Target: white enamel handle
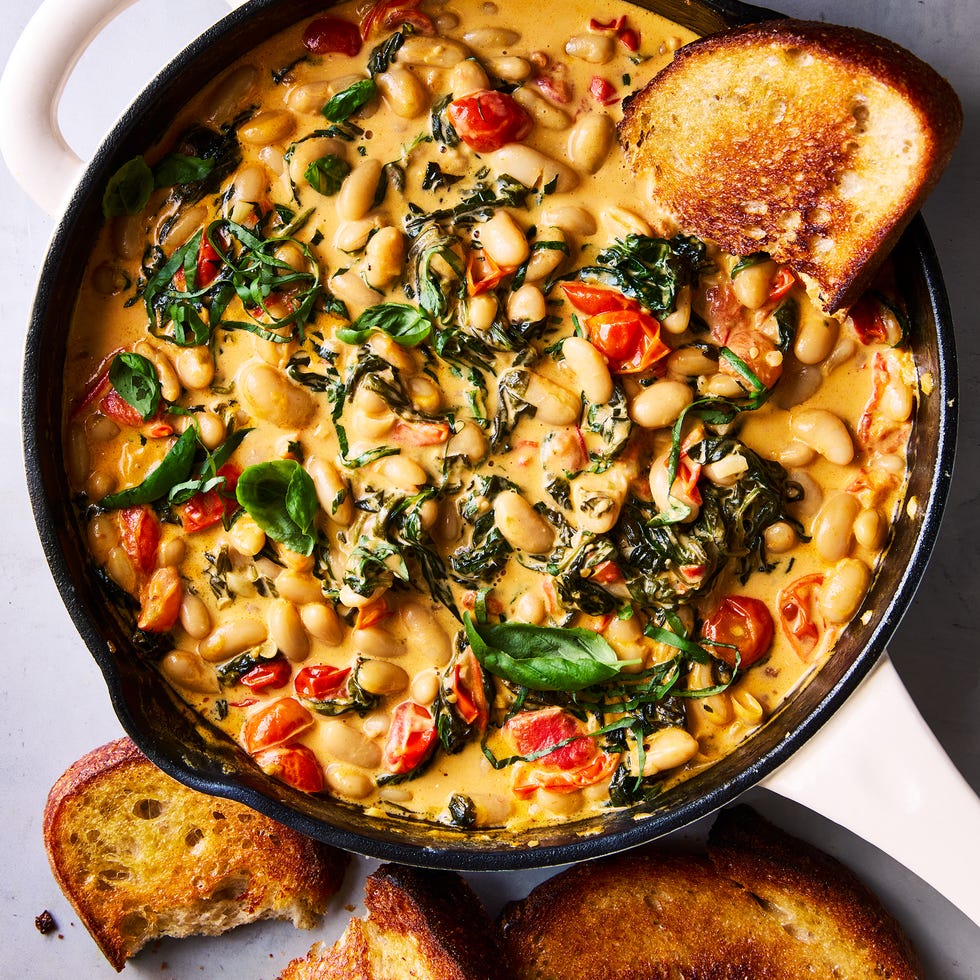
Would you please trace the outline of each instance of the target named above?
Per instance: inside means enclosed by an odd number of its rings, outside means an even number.
[[[48,214],[56,216],[62,212],[84,168],[84,163],[66,142],[58,122],[57,111],[64,88],[82,54],[103,29],[136,0],[43,0],[14,47],[0,82],[0,150],[14,178],[31,198]],[[227,0],[232,7],[240,5],[244,0]]]
[[[980,800],[954,766],[920,715],[886,653],[857,690],[812,739],[761,784],[768,789],[796,801],[848,829],[902,863],[980,925],[980,808]]]

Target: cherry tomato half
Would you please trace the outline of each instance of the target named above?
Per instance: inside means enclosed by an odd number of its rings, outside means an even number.
[[[304,667],[298,673],[294,682],[294,689],[299,696],[316,701],[325,701],[333,699],[345,691],[348,678],[351,672],[350,668],[338,668],[323,664]]]
[[[323,770],[314,752],[305,745],[297,744],[277,746],[257,752],[253,757],[255,761],[263,771],[304,792],[313,793],[322,791],[324,787],[324,779]]]
[[[530,796],[535,790],[542,789],[554,793],[571,793],[610,778],[618,764],[618,757],[602,752],[597,752],[591,760],[583,765],[572,769],[558,770],[544,768],[532,763],[515,763],[512,785],[515,795],[522,798]]]
[[[475,726],[481,730],[485,728],[489,717],[489,711],[484,686],[482,669],[473,653],[469,652],[453,668],[450,680],[450,685],[454,698],[454,710],[467,725]]]
[[[647,313],[635,310],[614,310],[589,316],[585,324],[590,341],[607,359],[610,371],[617,374],[638,373],[646,370],[656,362],[670,353],[670,348],[660,340],[660,326],[658,321]]]
[[[378,0],[363,17],[360,28],[361,37],[366,40],[376,28],[391,30],[407,23],[419,33],[433,34],[435,29],[432,19],[426,14],[417,9],[422,0]]]
[[[336,53],[354,56],[358,54],[362,45],[361,32],[357,25],[337,17],[320,17],[310,22],[304,30],[302,40],[305,47],[312,53],[320,55],[332,53]]]
[[[815,602],[815,593],[823,583],[824,575],[819,572],[801,577],[780,592],[777,601],[778,612],[781,626],[798,656],[804,660],[808,659],[818,644],[822,630],[822,622],[818,623]]]
[[[137,623],[139,629],[147,632],[164,633],[172,629],[178,619],[183,592],[183,586],[179,572],[175,566],[163,566],[154,572],[141,593],[141,610]]]
[[[247,751],[253,755],[261,750],[285,743],[295,738],[314,724],[314,716],[294,698],[284,697],[264,706],[246,719],[242,728],[241,739]]]
[[[448,117],[460,138],[477,152],[491,152],[508,143],[517,142],[527,136],[532,127],[532,118],[513,98],[505,93],[489,90],[482,90],[450,102],[447,111]]]
[[[406,701],[399,704],[394,710],[383,755],[383,765],[389,773],[396,774],[408,772],[421,764],[435,747],[437,736],[435,721],[430,711],[423,706],[411,701]]]
[[[119,510],[118,517],[123,548],[139,573],[148,574],[156,567],[157,551],[161,536],[160,524],[154,512],[147,505],[136,505]]]
[[[615,87],[611,82],[600,76],[593,76],[590,82],[589,91],[592,96],[600,105],[607,106],[612,104],[618,100]]]
[[[580,312],[590,316],[616,310],[640,310],[640,305],[617,290],[589,282],[571,280],[560,283],[562,289],[570,303]]]
[[[406,421],[398,418],[390,432],[390,437],[393,442],[403,446],[425,446],[440,445],[448,440],[451,432],[449,424],[444,422]]]
[[[753,597],[730,595],[723,599],[720,605],[705,622],[702,631],[702,644],[710,648],[713,655],[732,667],[736,667],[735,646],[740,654],[739,668],[744,669],[759,661],[768,651],[772,643],[774,632],[773,619],[765,603]]]
[[[230,463],[219,468],[217,474],[226,480],[223,487],[197,493],[182,505],[176,508],[185,532],[192,533],[215,525],[238,509],[239,505],[234,495],[241,469],[236,464]]]
[[[241,683],[245,686],[254,691],[279,688],[288,683],[291,675],[291,666],[285,659],[275,658],[260,663],[246,672],[241,678]]]
[[[571,739],[567,744],[555,749],[534,761],[539,765],[554,769],[570,770],[581,766],[590,761],[596,753],[595,741],[585,735],[582,723],[559,707],[551,707],[534,711],[522,712],[507,721],[504,728],[513,740],[518,752],[522,755],[529,755]]]

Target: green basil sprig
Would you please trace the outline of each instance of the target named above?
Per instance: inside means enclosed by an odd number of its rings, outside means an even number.
[[[304,172],[304,176],[309,185],[325,196],[331,196],[338,193],[344,180],[351,171],[351,166],[342,158],[332,154],[328,154],[313,161],[309,164]]]
[[[109,378],[113,388],[145,420],[151,418],[156,412],[159,406],[161,394],[161,387],[153,364],[145,357],[137,353],[125,352],[116,355],[109,367]]]
[[[382,331],[403,346],[415,347],[429,338],[432,328],[432,323],[426,312],[412,305],[397,303],[383,303],[368,308],[357,318],[351,326],[337,331],[337,338],[348,344],[363,344],[375,330]]]
[[[175,153],[163,158],[152,170],[142,156],[136,156],[122,165],[108,180],[102,202],[103,213],[106,218],[136,214],[143,210],[155,188],[168,187],[200,180],[209,173],[215,164],[215,160],[195,157]]]
[[[336,123],[343,122],[359,110],[373,98],[377,91],[377,86],[373,78],[365,78],[354,83],[331,98],[321,110],[322,114],[330,121]]]
[[[300,464],[294,460],[274,460],[249,466],[242,473],[237,483],[236,494],[239,503],[269,536],[298,554],[310,555],[314,545],[313,526],[318,504],[314,482]]]
[[[610,680],[618,675],[627,661],[620,661],[614,649],[599,635],[592,631],[580,628],[554,628],[514,622],[508,622],[495,625],[477,624],[464,612],[464,625],[469,643],[480,664],[491,673],[520,686],[539,691],[576,691]]]

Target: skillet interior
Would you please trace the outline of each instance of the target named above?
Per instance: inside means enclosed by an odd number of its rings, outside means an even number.
[[[324,9],[323,2],[254,0],[205,33],[165,70],[118,123],[87,170],[58,229],[42,271],[26,348],[23,420],[28,485],[44,550],[61,595],[79,632],[103,671],[114,708],[125,730],[154,762],[178,779],[202,791],[237,799],[307,834],[357,852],[404,863],[469,870],[498,870],[553,865],[615,852],[677,829],[731,800],[788,758],[795,748],[813,734],[874,664],[911,600],[935,540],[949,484],[955,436],[955,359],[948,304],[935,256],[922,219],[917,217],[897,248],[896,262],[915,330],[913,347],[921,375],[932,375],[933,391],[920,399],[910,450],[911,469],[906,512],[863,608],[829,662],[761,731],[716,765],[672,789],[654,803],[556,827],[515,832],[460,833],[412,821],[373,818],[338,801],[311,797],[263,774],[240,749],[177,700],[147,659],[133,648],[130,624],[117,614],[87,558],[64,471],[61,411],[67,330],[94,231],[101,221],[100,196],[109,174],[156,139],[170,121],[170,106],[180,105],[245,50],[294,21]],[[646,0],[645,5],[702,34],[773,13],[726,0]]]

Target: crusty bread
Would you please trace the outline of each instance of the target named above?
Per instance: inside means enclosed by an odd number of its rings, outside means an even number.
[[[803,977],[849,980],[912,980],[919,975],[916,959],[900,930],[873,895],[844,866],[810,846],[783,833],[744,806],[720,816],[711,833],[707,855],[666,853],[650,848],[574,867],[542,883],[524,900],[506,906],[500,919],[503,940],[518,980],[671,980],[681,976],[691,980],[798,980]]]
[[[342,938],[330,948],[323,943],[314,945],[307,958],[291,961],[278,980],[511,980],[497,945],[492,921],[465,879],[455,872],[427,870],[386,863],[369,876],[365,884],[366,919],[352,918]]]
[[[117,970],[148,941],[160,936],[214,935],[246,922],[267,918],[292,919],[297,926],[312,928],[341,883],[349,856],[342,851],[313,841],[240,804],[199,793],[181,785],[156,767],[125,737],[94,750],[72,765],[58,780],[49,794],[43,820],[44,840],[54,877],[109,961]]]
[[[684,230],[711,241],[735,256],[764,251],[799,274],[813,299],[828,313],[845,310],[857,299],[946,166],[963,125],[961,105],[949,84],[933,69],[898,45],[863,31],[808,21],[780,20],[744,26],[703,38],[679,49],[672,62],[644,88],[626,100],[618,134],[634,173],[651,173],[657,201],[671,211]]]

